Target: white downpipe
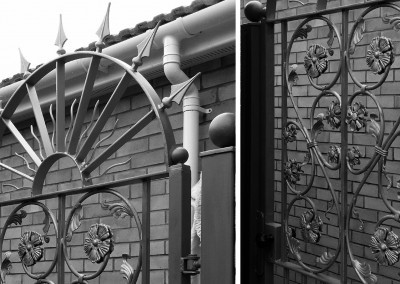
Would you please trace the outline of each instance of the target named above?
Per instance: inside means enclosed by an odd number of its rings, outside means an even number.
[[[199,136],[199,114],[198,109],[200,101],[198,91],[195,85],[192,85],[189,89],[183,100],[183,147],[188,151],[189,155],[188,161],[185,163],[191,167],[191,184],[192,186],[199,180],[199,144],[198,140]],[[166,36],[164,39],[164,59],[163,57],[164,73],[171,84],[178,84],[186,81],[190,78],[181,70],[180,64],[181,62],[180,49],[180,42],[173,36]]]
[[[185,164],[189,165],[191,170],[191,186],[193,187],[197,182],[199,178],[199,108],[199,103],[200,103],[198,90],[194,84],[192,84],[183,99],[183,147],[189,152],[189,158]],[[189,78],[181,69],[180,40],[171,35],[164,38],[164,55],[163,59],[164,73],[171,84],[178,84],[187,81]],[[193,233],[192,231],[191,242],[191,252],[200,256],[200,248],[198,243],[193,237]],[[197,276],[192,278],[191,284],[200,284],[200,277]],[[193,225],[194,209],[192,206],[192,227]]]

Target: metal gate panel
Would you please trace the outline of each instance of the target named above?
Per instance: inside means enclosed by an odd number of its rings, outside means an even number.
[[[276,1],[267,1],[267,9],[258,3],[247,5],[245,12],[249,19],[260,21],[267,34],[261,36],[260,44],[265,46],[265,54],[275,54],[275,67],[270,60],[259,63],[266,65],[262,73],[268,82],[274,77],[276,89],[267,93],[268,86],[262,88],[258,96],[275,97],[276,122],[262,121],[266,133],[275,122],[275,178],[260,183],[266,192],[275,186],[275,201],[268,199],[260,211],[263,223],[257,234],[257,246],[265,248],[265,261],[275,263],[275,281],[302,283],[347,283],[351,281],[367,283],[398,281],[398,264],[400,252],[398,194],[399,167],[395,153],[398,143],[400,116],[396,108],[398,79],[396,75],[398,65],[396,55],[400,17],[400,7],[393,1],[377,1],[336,7],[325,1],[319,1],[314,5],[297,1],[288,2],[289,7],[304,5],[303,14],[295,15],[275,10]],[[267,216],[269,208],[275,208],[274,221],[280,223],[282,229]],[[279,251],[274,251],[272,247],[279,245],[278,238],[282,241]],[[268,275],[257,283],[267,282],[272,278]],[[266,152],[266,159],[270,159],[272,152]],[[268,264],[261,269],[268,273]]]

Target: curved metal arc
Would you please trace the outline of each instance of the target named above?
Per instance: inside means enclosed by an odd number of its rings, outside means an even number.
[[[136,210],[132,205],[127,198],[115,190],[111,189],[101,189],[94,192],[89,192],[84,195],[78,200],[77,204],[82,204],[86,199],[95,194],[104,193],[108,193],[118,197],[127,205],[132,212],[135,222],[137,225],[138,234],[141,241],[142,239],[142,231],[141,224],[138,212]],[[65,258],[64,258],[68,266],[73,274],[78,277],[85,281],[97,278],[104,270],[110,258],[111,252],[107,254],[99,269],[95,272],[89,275],[85,275],[78,272],[73,266],[69,258],[66,242],[65,241],[69,230],[65,230],[64,235],[62,239],[63,247]],[[134,278],[137,279],[139,275],[141,269],[142,261],[142,256],[141,243],[140,245],[139,259],[136,266]],[[78,207],[73,207],[67,219],[66,228],[69,228],[74,214]]]
[[[363,94],[371,98],[375,103],[378,109],[379,116],[380,122],[380,131],[379,136],[377,140],[376,146],[382,147],[382,146],[384,142],[385,128],[385,124],[384,113],[378,101],[377,97],[368,91],[364,91],[360,90],[354,93],[350,98],[348,104],[351,105],[356,97]],[[374,159],[378,154],[375,151],[373,155],[371,158],[365,166],[358,170],[353,169],[350,165],[348,161],[347,163],[347,167],[350,172],[355,175],[359,175],[367,171],[367,169],[371,166]]]
[[[83,52],[67,53],[51,61],[35,70],[26,80],[14,93],[0,115],[1,118],[8,119],[12,116],[20,102],[27,94],[26,85],[28,84],[33,86],[42,78],[51,71],[56,68],[56,63],[61,60],[66,63],[79,59],[90,57],[110,60],[112,62],[116,64],[126,71],[140,86],[145,93],[156,115],[160,122],[161,129],[166,147],[165,153],[168,166],[172,164],[169,153],[175,144],[175,140],[172,129],[167,114],[163,111],[158,109],[158,105],[160,105],[161,101],[154,89],[144,77],[138,72],[134,72],[131,66],[120,60],[105,54],[94,52],[87,51]]]
[[[35,205],[41,207],[43,210],[50,218],[55,230],[55,236],[57,240],[59,238],[59,234],[58,230],[57,221],[55,217],[51,211],[47,207],[47,206],[42,203],[35,201],[30,201],[18,205],[10,214],[5,223],[1,231],[0,238],[0,251],[3,251],[3,242],[6,232],[8,228],[12,223],[12,219],[15,214],[20,210],[26,206],[31,205]],[[33,279],[38,280],[45,280],[46,277],[50,275],[50,274],[54,269],[57,263],[58,251],[56,250],[54,258],[49,268],[46,272],[39,274],[34,274],[27,270],[26,266],[22,262],[22,265],[27,275]],[[2,263],[3,259],[2,253],[0,256],[0,263]]]
[[[334,263],[338,257],[341,249],[341,244],[342,243],[338,242],[338,245],[335,251],[335,253],[333,257],[327,262],[325,267],[321,268],[314,268],[309,266],[299,259],[297,257],[296,259],[300,266],[301,266],[307,271],[318,274],[327,271]],[[297,195],[289,204],[286,212],[290,212],[291,209],[298,200],[304,200],[311,205],[313,211],[316,217],[318,211],[314,203],[309,197],[301,195]],[[289,214],[284,222],[285,229],[285,233],[288,234],[289,229],[288,222]]]
[[[400,7],[394,4],[390,3],[382,3],[380,4],[372,5],[372,6],[363,11],[352,27],[347,43],[345,55],[345,60],[348,72],[352,79],[355,84],[362,89],[367,90],[373,90],[381,86],[385,81],[389,73],[390,69],[390,64],[382,75],[381,79],[377,83],[373,85],[362,85],[354,75],[351,67],[350,60],[349,49],[350,51],[352,41],[355,35],[355,32],[360,22],[363,21],[365,16],[372,11],[379,8],[385,7],[392,8],[400,12]]]

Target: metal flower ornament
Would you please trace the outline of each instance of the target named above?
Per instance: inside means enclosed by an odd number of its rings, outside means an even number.
[[[283,129],[283,139],[287,142],[285,143],[292,142],[296,141],[297,129],[296,125],[292,124],[289,125]]]
[[[43,240],[42,236],[38,233],[33,231],[26,231],[22,236],[18,245],[18,254],[23,264],[28,267],[36,264],[42,258],[44,250],[42,246],[43,244]]]
[[[300,216],[300,220],[301,232],[304,240],[309,243],[318,243],[321,237],[321,234],[323,222],[319,216],[315,214],[313,210],[307,210]]]
[[[332,101],[327,110],[325,118],[330,126],[334,129],[336,129],[340,128],[341,124],[341,106],[339,101]]]
[[[385,72],[388,67],[394,62],[393,46],[390,38],[382,37],[375,37],[371,42],[369,48],[367,52],[366,61],[369,67],[374,74],[381,74]]]
[[[340,155],[341,151],[340,147],[335,145],[331,145],[328,152],[328,160],[331,164],[332,163],[338,164],[340,161]]]
[[[86,255],[92,263],[100,263],[104,261],[105,256],[113,251],[113,243],[112,234],[111,230],[109,226],[104,224],[95,224],[90,227],[88,232],[86,233],[84,243],[84,250]]]
[[[371,250],[374,255],[376,261],[380,264],[393,265],[399,261],[400,248],[400,240],[398,236],[392,231],[385,227],[380,226],[376,230],[371,238],[370,245]]]
[[[317,78],[328,69],[328,62],[327,58],[328,54],[326,48],[321,45],[317,44],[312,44],[309,48],[306,53],[306,55],[304,58],[304,64],[307,74],[312,78]]]
[[[285,163],[284,168],[284,173],[286,181],[292,185],[295,185],[299,180],[300,182],[300,174],[303,173],[302,166],[302,164],[294,159],[291,159]]]
[[[364,105],[358,102],[356,102],[349,106],[348,109],[345,122],[350,126],[351,131],[358,131],[362,129],[366,124],[368,115],[368,111]]]

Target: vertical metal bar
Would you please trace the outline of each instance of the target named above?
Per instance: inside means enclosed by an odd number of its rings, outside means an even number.
[[[265,148],[263,139],[265,136],[259,134],[264,132],[266,128],[262,116],[265,111],[264,106],[261,102],[264,95],[265,63],[261,58],[263,53],[265,53],[262,26],[263,24],[258,23],[256,24],[249,24],[241,26],[241,48],[242,52],[241,61],[241,123],[242,127],[241,138],[241,163],[249,166],[241,168],[241,224],[242,228],[241,241],[241,258],[247,260],[242,262],[241,267],[241,283],[265,284],[264,261],[264,250],[259,247],[256,240],[262,230],[264,220],[260,213],[263,213],[264,201],[261,197],[266,188],[262,183],[262,177],[265,172],[263,167],[264,163],[264,159],[260,159],[261,156],[260,151]],[[248,188],[253,188],[257,189],[252,194],[248,194]]]
[[[168,283],[181,284],[190,284],[190,275],[181,273],[181,258],[190,254],[190,241],[191,219],[191,187],[190,189],[191,181],[190,167],[182,164],[178,164],[170,167],[170,171],[169,216],[169,279]]]
[[[342,10],[342,34],[341,61],[341,97],[342,101],[341,116],[342,125],[341,130],[341,166],[340,170],[341,182],[341,218],[340,222],[341,228],[340,234],[341,250],[341,258],[340,273],[341,283],[347,283],[347,254],[346,233],[347,229],[346,222],[348,212],[347,199],[347,174],[346,157],[348,145],[348,138],[347,127],[345,122],[348,105],[348,72],[346,62],[346,57],[347,55],[345,51],[347,47],[348,37],[348,10]]]
[[[288,64],[286,56],[287,50],[287,21],[283,21],[281,24],[281,68],[282,72],[281,109],[282,118],[281,119],[281,125],[282,129],[286,125],[288,112],[287,111],[287,89],[285,69],[286,64]],[[287,190],[286,183],[283,172],[283,167],[286,160],[286,153],[287,149],[286,144],[281,138],[281,213],[282,229],[281,256],[283,262],[287,261],[286,247],[286,243],[285,226],[283,222],[286,218]],[[284,283],[288,283],[289,279],[289,272],[287,268],[284,268]]]
[[[261,194],[263,205],[262,207],[265,218],[263,226],[264,228],[266,223],[270,223],[274,222],[274,205],[275,185],[274,178],[275,174],[274,163],[274,133],[275,107],[274,109],[275,93],[275,69],[274,62],[275,58],[274,49],[275,44],[274,41],[274,23],[266,23],[262,25],[262,50],[263,52],[262,61],[265,71],[265,80],[260,79],[263,84],[260,94],[261,98],[261,107],[265,110],[261,112],[262,124],[265,130],[262,132],[264,136],[261,141],[262,142],[259,154],[263,159],[264,163],[261,174]],[[268,283],[273,283],[274,275],[274,264],[268,261],[264,261],[264,265],[265,281]],[[272,255],[271,247],[264,252],[268,255]],[[267,4],[276,3],[276,0],[269,0]]]
[[[58,284],[64,284],[65,280],[65,270],[64,253],[62,243],[61,241],[64,234],[65,224],[65,202],[66,198],[64,195],[58,197],[58,229],[59,237],[57,241],[58,242],[57,251],[58,249],[57,262],[57,272]]]
[[[65,152],[65,63],[61,61],[57,61],[56,64],[56,130],[55,128],[56,134],[56,148],[58,152]]]
[[[150,284],[150,205],[151,195],[150,190],[151,190],[150,186],[150,182],[147,178],[143,183],[142,204],[142,255],[143,259],[142,264],[142,284]]]

